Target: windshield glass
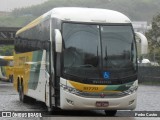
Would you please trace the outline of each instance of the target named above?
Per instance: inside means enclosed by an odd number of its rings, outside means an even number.
[[[126,68],[131,66],[129,65],[133,63],[134,54],[133,53],[133,49],[135,49],[133,45],[133,40],[134,38],[131,27],[127,26],[101,26],[102,45],[103,57],[103,63],[104,68]]]
[[[103,59],[103,70],[105,71],[109,71],[113,74],[111,74],[111,78],[115,78],[119,77],[120,78],[128,76],[135,74],[136,62],[136,55],[134,51],[136,50],[134,42],[134,38],[132,30],[130,26],[101,26],[101,35],[102,45],[102,49],[103,55],[102,53]]]
[[[63,53],[64,55],[64,73],[75,76],[89,78],[99,78],[100,58],[100,49],[99,30],[99,26],[97,25],[90,25],[78,24],[64,23],[63,26],[63,33],[64,45],[64,49]]]
[[[63,23],[63,33],[64,47],[63,51],[64,74],[90,79],[105,79],[104,77],[104,73],[109,75],[107,79],[111,79],[122,78],[133,75],[136,73],[136,50],[134,38],[132,28],[130,25],[126,25],[118,26],[120,25],[113,26],[91,25],[83,24],[67,23]]]

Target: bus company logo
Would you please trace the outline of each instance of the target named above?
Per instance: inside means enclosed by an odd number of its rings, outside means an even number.
[[[2,112],[2,117],[12,117],[11,112]]]
[[[106,95],[103,93],[101,93],[100,96],[102,98],[104,98]]]
[[[32,118],[30,117],[35,118],[42,117],[42,113],[38,112],[2,112],[2,114],[0,114],[0,117],[8,118],[12,117],[17,118],[15,117],[22,118],[27,118],[25,117]]]

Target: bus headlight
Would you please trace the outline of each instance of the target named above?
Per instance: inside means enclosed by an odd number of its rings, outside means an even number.
[[[80,92],[80,91],[76,89],[66,85],[61,84],[60,87],[61,85],[62,89],[70,93],[78,95]]]
[[[128,94],[129,94],[129,95],[137,91],[138,87],[139,86],[132,86],[127,90],[122,92]]]

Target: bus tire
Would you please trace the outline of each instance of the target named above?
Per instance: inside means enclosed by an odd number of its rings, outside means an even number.
[[[105,110],[106,117],[107,116],[115,116],[117,112],[117,110]]]
[[[23,83],[22,83],[18,85],[20,86],[18,88],[19,92],[19,98],[21,102],[26,103],[28,101],[28,97],[25,95],[24,94],[23,87]]]

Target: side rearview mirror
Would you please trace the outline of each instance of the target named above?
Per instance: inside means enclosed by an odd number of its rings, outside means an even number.
[[[61,33],[59,29],[55,29],[55,48],[56,52],[57,52],[61,53],[62,51],[62,37]]]
[[[143,54],[147,54],[148,52],[148,41],[146,37],[141,33],[139,32],[135,32],[136,38],[140,40],[141,41],[136,40],[136,42],[140,42],[141,44],[141,56]]]

